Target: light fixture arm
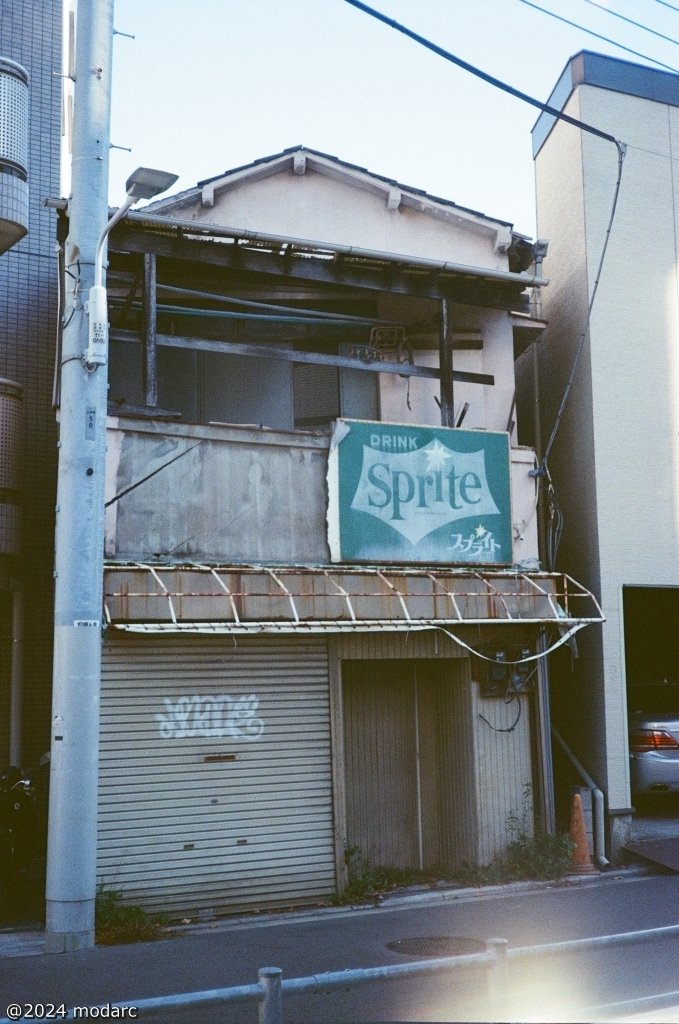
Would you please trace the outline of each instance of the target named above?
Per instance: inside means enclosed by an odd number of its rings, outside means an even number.
[[[128,194],[122,204],[108,221],[98,240],[95,253],[94,274],[94,287],[103,287],[103,275],[104,249],[108,236],[115,225],[122,219],[137,200],[134,196]]]
[[[94,283],[89,292],[87,305],[88,323],[88,345],[83,357],[84,366],[89,371],[94,371],[98,366],[106,364],[108,355],[108,314],[107,291],[103,283],[104,252],[108,236],[115,225],[124,218],[131,207],[141,198],[149,199],[170,187],[177,179],[176,175],[166,172],[140,167],[130,177],[126,183],[126,198],[106,224],[97,241],[94,264]]]

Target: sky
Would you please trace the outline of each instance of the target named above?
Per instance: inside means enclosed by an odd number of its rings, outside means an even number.
[[[531,130],[539,111],[460,69],[342,0],[131,0],[116,0],[114,25],[118,33],[114,39],[111,145],[111,150],[110,203],[122,202],[126,177],[138,165],[158,167],[180,175],[174,191],[300,143],[498,219],[512,222],[516,230],[535,238],[534,187]],[[545,102],[569,58],[584,48],[643,64],[651,63],[546,15],[521,0],[368,0],[370,5],[471,64]],[[534,0],[540,6],[679,71],[679,46],[612,17],[614,11],[679,41],[679,0],[597,0],[603,11],[590,0]]]

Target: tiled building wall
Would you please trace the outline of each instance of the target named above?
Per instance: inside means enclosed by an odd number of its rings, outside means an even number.
[[[54,516],[56,476],[56,431],[52,402],[57,314],[57,259],[55,249],[55,214],[42,206],[46,197],[59,195],[61,124],[61,0],[0,0],[0,55],[23,64],[29,73],[29,232],[22,241],[0,257],[0,376],[18,381],[24,388],[25,434],[23,456],[24,540],[20,571],[25,587],[24,698],[24,763],[31,763],[49,747],[49,718],[51,679]],[[8,751],[7,695],[9,686],[7,658],[0,659],[0,763],[6,762]]]

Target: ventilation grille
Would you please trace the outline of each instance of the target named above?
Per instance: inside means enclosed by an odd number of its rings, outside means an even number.
[[[18,65],[0,58],[0,164],[11,164],[25,176],[28,162],[28,89],[26,72]]]

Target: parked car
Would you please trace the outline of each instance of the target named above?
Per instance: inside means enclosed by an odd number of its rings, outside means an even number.
[[[629,736],[631,783],[632,793],[638,796],[648,794],[679,793],[679,687],[671,684],[660,684],[653,686],[638,687],[630,692]]]

